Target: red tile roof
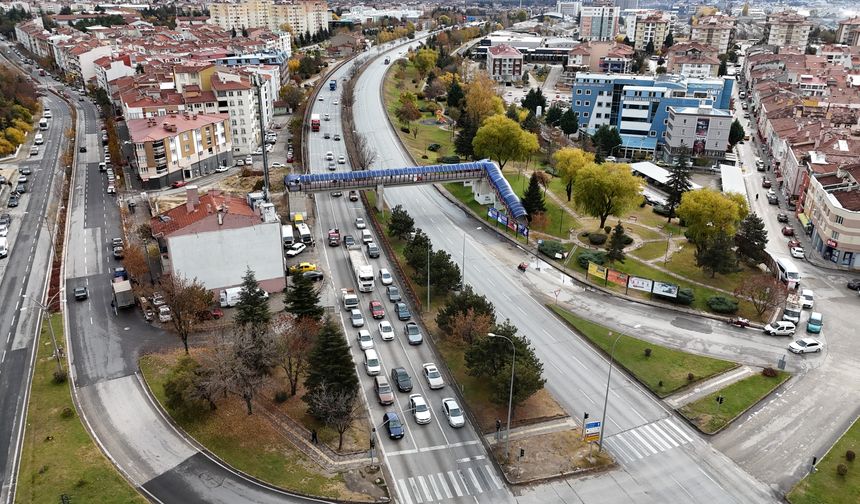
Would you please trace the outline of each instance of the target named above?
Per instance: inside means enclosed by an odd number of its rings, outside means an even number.
[[[213,190],[199,197],[199,204],[189,213],[187,203],[175,207],[151,219],[152,236],[163,236],[168,237],[175,234],[184,234],[179,232],[193,224],[196,232],[214,231],[220,228],[232,229],[252,226],[261,222],[260,218],[248,205],[244,198],[224,194],[219,191]],[[223,215],[222,224],[218,225],[218,217],[219,209]]]
[[[488,51],[495,57],[522,57],[522,53],[515,48],[509,45],[505,44],[500,44],[500,45],[488,47]]]

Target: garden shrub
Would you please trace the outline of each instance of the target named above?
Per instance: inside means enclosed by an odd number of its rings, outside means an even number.
[[[738,302],[723,296],[717,295],[708,298],[706,302],[709,308],[716,313],[729,314],[737,312],[738,308]]]

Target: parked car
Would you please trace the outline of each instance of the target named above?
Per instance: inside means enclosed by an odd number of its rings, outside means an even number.
[[[405,334],[410,345],[420,345],[423,341],[423,337],[420,329],[417,324],[413,322],[410,322],[405,325],[404,330]]]
[[[163,323],[169,322],[172,320],[172,316],[169,306],[163,305],[158,307],[158,315],[159,321]]]
[[[806,331],[809,333],[820,333],[821,329],[823,325],[823,315],[818,312],[812,312],[807,322]]]
[[[309,262],[301,262],[301,263],[294,265],[289,268],[289,272],[292,274],[298,272],[314,271],[317,270],[317,266]]]
[[[860,279],[853,279],[848,282],[846,286],[850,289],[853,290],[860,290]]]
[[[463,412],[454,398],[448,397],[442,399],[442,409],[444,414],[447,419],[450,426],[454,428],[459,428],[465,426],[465,420]]]
[[[783,336],[792,335],[796,332],[796,327],[793,322],[782,320],[784,321],[779,321],[769,324],[764,327],[764,332],[769,335],[774,336]]]
[[[386,427],[390,439],[400,439],[404,437],[405,431],[396,412],[386,412],[383,417],[383,423]],[[323,101],[321,97],[319,101]]]
[[[369,308],[371,312],[372,318],[377,319],[381,319],[385,317],[385,313],[383,304],[377,300],[371,300],[369,304]]]
[[[788,345],[788,349],[792,352],[797,354],[821,352],[823,345],[820,341],[814,338],[804,338],[795,341]]]
[[[184,186],[188,184],[188,182],[183,180],[180,180],[173,182],[171,185],[172,188],[179,188]]]
[[[278,162],[275,162],[270,165],[271,168],[279,169],[277,168],[284,168],[287,166],[282,163]]]
[[[9,208],[13,208],[18,206],[19,204],[19,198],[16,194],[12,193],[14,194],[10,194],[7,204],[8,209]]]
[[[795,232],[793,228],[789,226],[784,226],[781,230],[782,234],[785,236],[794,236]]]
[[[356,339],[361,350],[365,350],[370,349],[374,347],[374,343],[373,338],[370,332],[365,329],[360,329],[357,334]]]
[[[777,218],[778,222],[783,223],[787,223],[788,221],[788,215],[784,213],[781,212],[777,214]]]
[[[391,378],[392,382],[396,385],[399,391],[406,393],[411,392],[413,386],[409,375],[405,368],[401,367],[396,367],[391,370]]]
[[[324,278],[324,274],[319,271],[314,270],[310,271],[306,271],[302,273],[303,277],[311,280],[312,281],[320,281]]]
[[[220,173],[227,172],[229,169],[229,167],[223,164],[221,165],[219,165],[215,170],[216,173]]]
[[[791,247],[790,251],[790,255],[794,258],[802,259],[805,258],[805,252],[803,248],[801,247]]]
[[[810,309],[814,307],[814,294],[813,290],[809,289],[801,289],[800,297],[802,308],[808,308]]]
[[[409,407],[417,424],[427,424],[431,422],[431,414],[430,409],[423,397],[419,394],[413,394],[409,396]]]
[[[798,239],[791,239],[787,241],[787,245],[789,249],[796,247],[800,247],[801,245]]]
[[[294,257],[302,253],[307,248],[306,244],[298,242],[300,243],[295,243],[290,247],[286,253],[287,257]]]
[[[411,319],[411,313],[408,307],[405,303],[401,302],[396,302],[394,308],[399,320],[403,321]],[[390,292],[391,286],[389,286],[389,298],[390,296]]]
[[[382,320],[378,325],[378,331],[381,339],[385,341],[390,341],[394,339],[394,330],[392,325],[387,321]]]
[[[772,182],[767,178],[763,178],[762,181],[762,187],[765,188],[771,188],[772,186]]]
[[[422,366],[424,376],[430,389],[439,389],[445,387],[443,377],[434,363],[424,363]]]

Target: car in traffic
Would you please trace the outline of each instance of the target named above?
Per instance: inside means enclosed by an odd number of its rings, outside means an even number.
[[[363,218],[361,217],[356,217],[355,221],[355,225],[357,229],[364,229],[366,228],[366,224]]]
[[[795,239],[792,239],[787,242],[788,249],[789,248],[790,249],[794,247],[800,247],[801,245],[799,240]]]
[[[357,332],[356,340],[361,350],[365,350],[370,349],[374,347],[374,343],[373,338],[370,332],[366,329],[362,329]]]
[[[381,284],[387,286],[393,284],[393,278],[389,271],[385,268],[381,268],[379,271],[379,277]]]
[[[335,197],[342,197],[343,195],[342,191],[337,190],[339,191],[334,191],[330,192],[330,196]]]
[[[793,228],[789,226],[784,226],[781,230],[782,234],[785,236],[794,236],[795,232]]]
[[[378,325],[378,331],[381,339],[385,341],[390,341],[394,339],[394,330],[392,325],[387,321],[382,320]]]
[[[330,171],[334,171],[336,170],[336,166],[334,162],[328,162],[327,165],[327,169]]]
[[[87,148],[86,146],[82,146],[79,148],[79,152],[81,153],[85,153],[87,152]]]
[[[326,139],[330,139],[331,137],[330,133],[329,132],[325,132],[323,136],[325,140]]]
[[[19,198],[16,194],[12,194],[11,193],[7,202],[7,207],[9,208],[13,208],[18,206],[19,204]]]
[[[300,243],[295,243],[290,247],[286,253],[287,257],[294,257],[300,254],[305,251],[307,247],[306,244],[299,242]]]
[[[124,248],[121,246],[114,246],[112,251],[114,259],[123,259],[124,257]]]
[[[762,187],[768,189],[772,187],[772,183],[770,179],[766,178],[763,178],[762,181]]]
[[[405,368],[401,367],[396,367],[391,370],[391,380],[397,387],[400,392],[408,393],[412,391],[413,387],[411,380],[411,378]]]
[[[379,403],[383,405],[389,405],[394,403],[395,397],[393,391],[387,378],[383,375],[379,375],[374,378],[374,387],[377,397]]]
[[[794,322],[782,320],[783,321],[777,321],[766,325],[763,330],[767,334],[773,336],[789,336],[795,334],[796,328]]]
[[[388,285],[386,289],[387,296],[390,302],[399,302],[402,298],[399,289],[393,285]]]
[[[275,162],[270,165],[271,168],[276,168],[276,169],[280,168],[284,168],[287,166],[284,164],[279,162]]]
[[[358,191],[354,190],[350,190],[349,193],[349,200],[352,201],[358,201],[359,197],[358,195]]]
[[[341,139],[341,138],[340,134],[336,133],[333,136],[333,140],[336,141],[340,141]]]
[[[403,321],[411,319],[411,313],[408,307],[405,303],[401,302],[397,302],[395,305],[395,312],[399,320]],[[391,286],[389,286],[389,294],[390,290]]]
[[[383,304],[377,300],[371,300],[369,304],[369,309],[373,319],[381,319],[385,317],[385,312]]]
[[[345,234],[343,240],[344,244],[347,248],[355,246],[356,243],[354,237],[351,235],[347,234],[346,236]]]
[[[777,214],[777,221],[781,223],[787,223],[789,219],[787,214],[781,212]]]
[[[332,161],[334,159],[334,155],[332,151],[327,151],[325,155],[325,159],[328,161]]]
[[[442,389],[445,385],[442,375],[434,363],[424,363],[422,366],[424,376],[430,389]]]
[[[465,424],[465,418],[463,412],[454,398],[447,397],[442,399],[442,410],[450,426],[454,428],[462,428]]]
[[[365,323],[362,312],[358,309],[352,309],[350,313],[350,320],[352,327],[363,327]]]
[[[410,345],[420,345],[423,341],[423,337],[420,329],[417,324],[413,322],[408,322],[404,328],[404,332]]]
[[[85,286],[82,286],[74,288],[74,296],[76,300],[86,300],[88,297],[88,288]]]
[[[801,247],[792,247],[790,250],[790,254],[793,258],[797,258],[801,259],[805,258],[805,252],[803,248]]]
[[[412,411],[415,422],[422,425],[431,423],[431,414],[430,409],[423,397],[419,394],[413,394],[409,396],[409,409]]]
[[[221,165],[219,165],[215,170],[216,173],[221,173],[226,172],[230,169],[229,168],[227,165],[223,164]]]
[[[777,196],[775,195],[768,195],[768,202],[769,204],[778,206],[779,205],[779,201]]]
[[[788,347],[788,350],[796,354],[813,353],[821,352],[823,345],[820,341],[814,338],[802,338],[791,343]]]
[[[404,437],[405,431],[396,412],[390,411],[392,412],[386,412],[383,416],[383,423],[386,427],[387,432],[390,439],[400,439]]]
[[[339,155],[337,160],[338,164],[344,164],[346,163],[346,159],[344,155]]]
[[[820,333],[823,325],[823,315],[818,312],[812,312],[807,322],[806,331],[809,333],[813,333],[815,334]]]
[[[183,180],[178,180],[174,182],[171,185],[172,188],[179,188],[184,186],[188,184],[188,182]]]

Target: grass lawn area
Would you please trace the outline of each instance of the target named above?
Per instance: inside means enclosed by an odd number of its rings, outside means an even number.
[[[790,373],[778,371],[777,377],[766,377],[760,373],[747,377],[681,408],[680,413],[690,420],[701,431],[708,434],[715,433],[728,424],[744,411],[764,398],[790,377]],[[717,396],[724,396],[723,404],[717,404]]]
[[[641,247],[630,253],[641,259],[646,260],[650,260],[665,257],[667,245],[665,241],[657,241],[643,244]]]
[[[172,414],[174,421],[190,435],[230,465],[276,486],[318,496],[332,498],[354,498],[368,500],[370,496],[363,496],[350,491],[345,486],[342,476],[338,474],[327,474],[275,430],[261,414],[247,415],[243,403],[236,399],[232,398],[221,402],[216,412],[190,418],[186,415]],[[166,410],[164,387],[174,356],[151,354],[141,358],[139,365],[153,394]]]
[[[545,203],[547,208],[546,215],[546,224],[541,227],[537,227],[531,226],[533,230],[547,234],[558,238],[565,239],[569,238],[569,230],[578,228],[580,224],[574,217],[560,207],[555,201],[548,197],[545,197]],[[506,169],[503,173],[516,194],[522,198],[524,193],[523,186],[528,187],[529,177],[514,170]],[[561,218],[561,224],[559,227],[559,218]]]
[[[53,350],[46,318],[37,345],[37,355],[28,407],[26,434],[22,447],[21,462],[16,498],[16,502],[21,504],[59,502],[61,495],[66,494],[72,502],[96,502],[108,504],[131,503],[143,504],[148,502],[128,484],[105,457],[86,431],[74,408],[68,382],[57,384],[53,383],[53,374],[56,370],[56,361],[52,358]],[[61,315],[56,314],[49,318],[58,340],[63,341],[63,324]],[[63,411],[68,411],[69,415],[64,417]]]
[[[692,280],[708,284],[732,292],[744,277],[759,275],[765,275],[767,274],[758,269],[746,267],[743,263],[739,264],[740,271],[726,275],[718,274],[712,278],[695,264],[695,246],[685,242],[683,245],[683,249],[672,254],[666,266],[667,269]]]
[[[659,397],[664,397],[687,386],[737,367],[735,363],[723,360],[700,356],[654,344],[622,334],[615,348],[615,361],[629,372]],[[608,354],[618,334],[611,335],[608,328],[580,317],[556,305],[547,305],[582,335]],[[652,350],[650,357],[645,356],[646,347]],[[691,372],[694,378],[691,382],[687,377]]]
[[[848,461],[845,455],[848,450],[860,453],[860,420],[857,420],[836,443],[825,457],[816,466],[818,470],[810,474],[798,483],[787,496],[788,501],[794,504],[855,504],[860,501],[860,460]],[[848,473],[844,476],[837,475],[837,467],[840,463],[848,466]]]

